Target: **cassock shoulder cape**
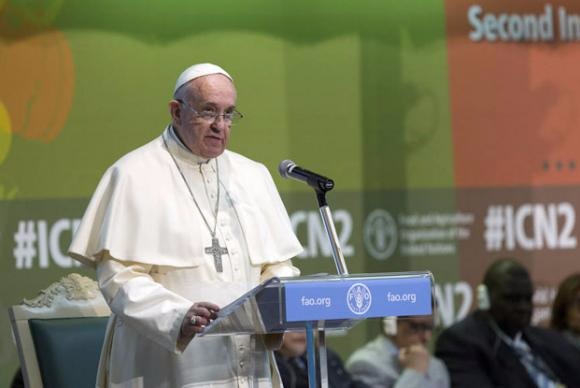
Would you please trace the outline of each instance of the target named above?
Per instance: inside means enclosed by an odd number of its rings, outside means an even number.
[[[165,134],[124,156],[108,169],[102,178],[91,200],[68,252],[74,258],[93,267],[100,256],[105,251],[118,260],[139,262],[145,264],[187,267],[198,265],[203,259],[205,252],[199,237],[206,227],[163,141]],[[280,262],[289,259],[303,250],[294,234],[286,211],[271,176],[265,166],[228,150],[218,157],[222,187],[233,202],[245,236],[251,263],[257,265]]]

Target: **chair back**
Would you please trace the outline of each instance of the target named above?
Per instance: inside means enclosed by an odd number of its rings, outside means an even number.
[[[36,298],[29,300],[25,299],[21,304],[11,307],[9,311],[11,324],[17,348],[25,385],[29,387],[57,387],[62,388],[73,387],[78,388],[95,386],[98,364],[110,310],[101,294],[95,281],[87,277],[74,273],[68,275],[40,292]]]

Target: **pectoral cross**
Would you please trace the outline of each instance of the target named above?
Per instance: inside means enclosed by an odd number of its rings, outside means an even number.
[[[213,256],[216,269],[217,272],[223,272],[222,255],[224,254],[228,254],[228,251],[226,247],[219,247],[219,240],[213,236],[211,246],[205,248],[205,253]]]

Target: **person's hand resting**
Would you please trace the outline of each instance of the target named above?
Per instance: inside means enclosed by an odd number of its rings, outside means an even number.
[[[181,324],[180,335],[178,339],[178,349],[183,350],[195,335],[202,332],[209,323],[217,318],[217,312],[221,309],[217,305],[207,302],[197,302],[192,305],[186,314]]]
[[[427,372],[429,363],[430,355],[427,349],[422,345],[417,344],[401,349],[399,353],[399,358],[401,365],[405,368],[410,368],[415,370],[423,374]]]

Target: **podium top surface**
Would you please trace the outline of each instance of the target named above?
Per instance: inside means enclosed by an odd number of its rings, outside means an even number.
[[[311,282],[315,281],[332,282],[339,281],[360,280],[362,281],[376,279],[380,280],[397,279],[411,279],[424,278],[433,280],[433,274],[429,271],[407,271],[405,272],[370,273],[368,273],[341,275],[324,273],[320,274],[307,275],[298,277],[289,277],[271,278],[263,283],[268,283],[271,281],[284,283],[289,282]]]

